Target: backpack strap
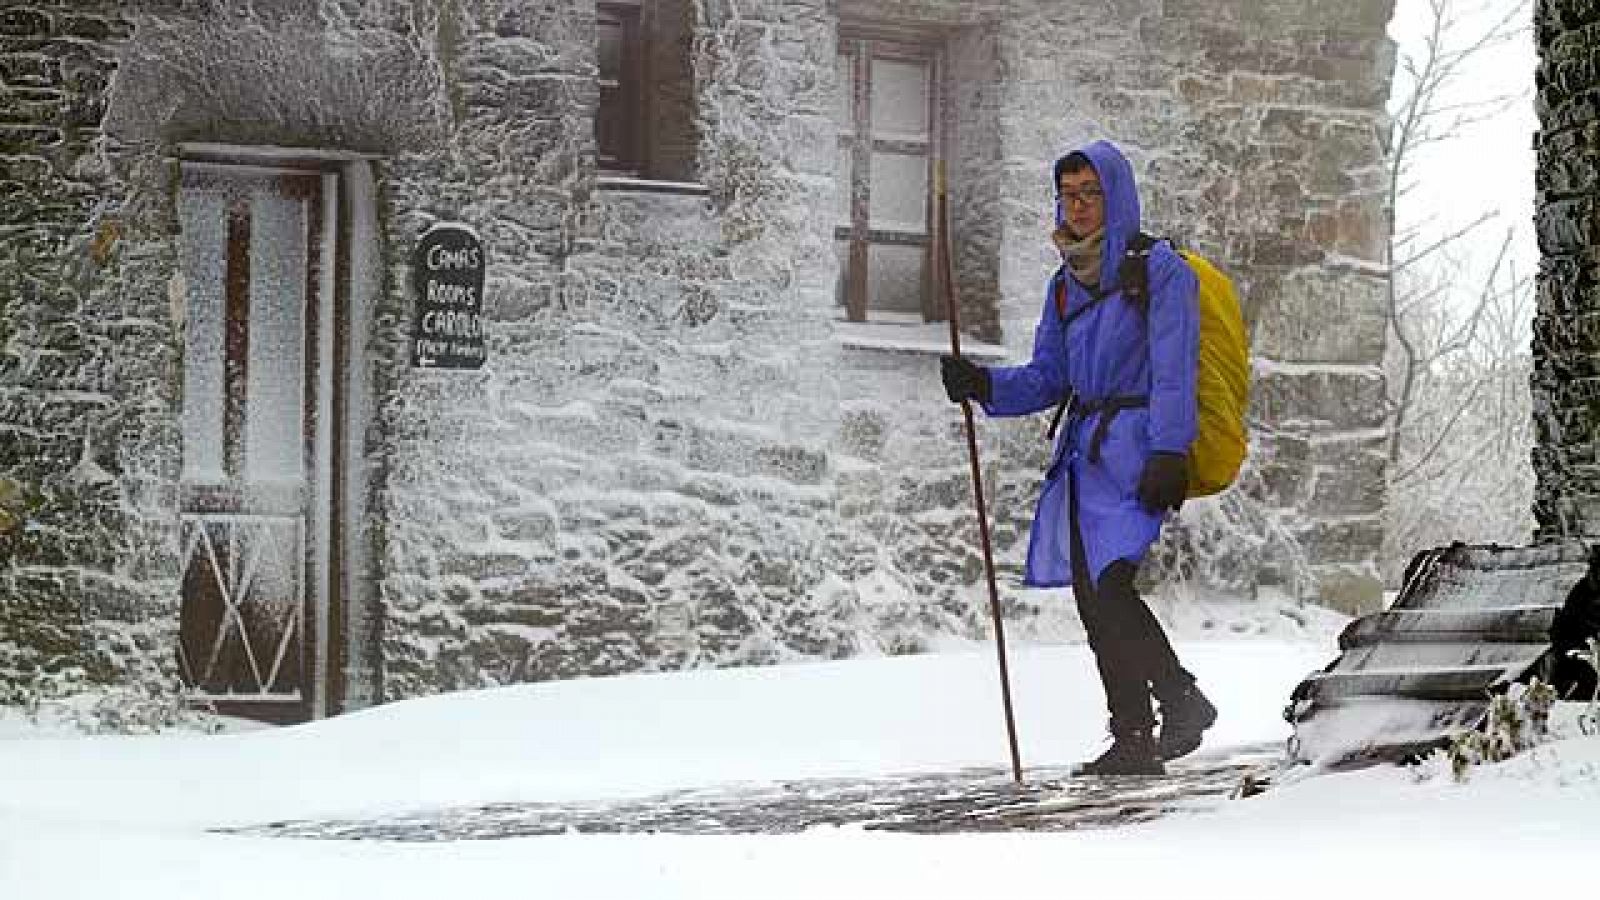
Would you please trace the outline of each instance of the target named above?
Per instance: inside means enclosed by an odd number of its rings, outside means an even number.
[[[1058,272],[1054,282],[1055,288],[1054,299],[1059,318],[1063,319],[1063,326],[1068,325],[1107,296],[1098,288],[1084,288],[1090,294],[1091,300],[1068,315],[1066,311],[1067,299],[1067,282],[1070,277],[1063,266]]]
[[[1162,238],[1140,231],[1130,239],[1118,270],[1118,284],[1124,296],[1143,312],[1148,312],[1149,294],[1149,270],[1150,254],[1154,246],[1167,238]],[[1064,268],[1059,270],[1055,282],[1055,303],[1059,317],[1067,324],[1104,298],[1106,294],[1098,289],[1090,289],[1091,301],[1073,312],[1070,317],[1066,314],[1067,276]]]
[[[1137,233],[1129,242],[1119,269],[1119,283],[1125,297],[1143,313],[1148,313],[1149,299],[1149,267],[1151,250],[1161,239],[1142,231]]]
[[[1149,259],[1152,248],[1163,239],[1140,230],[1129,242],[1120,265],[1118,281],[1123,295],[1143,314],[1148,315],[1149,297]],[[1091,291],[1091,300],[1068,316],[1066,312],[1067,284],[1068,275],[1064,267],[1056,275],[1054,298],[1058,314],[1065,326],[1104,299],[1106,295],[1097,289]],[[1059,403],[1046,433],[1047,439],[1053,441],[1062,420],[1075,399],[1070,393]],[[1120,409],[1113,408],[1102,420],[1091,449],[1092,456],[1098,457],[1099,444],[1110,418]]]

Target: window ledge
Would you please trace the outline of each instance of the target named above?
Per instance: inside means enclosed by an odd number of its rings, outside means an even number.
[[[627,174],[612,173],[597,175],[596,190],[610,192],[653,193],[692,196],[709,196],[709,189],[701,183],[638,178]]]
[[[889,321],[850,322],[835,320],[835,337],[842,346],[857,349],[923,355],[947,354],[950,350],[949,325],[943,322],[923,323],[904,323]],[[1003,346],[986,343],[964,336],[961,343],[963,356],[982,361],[998,362],[1007,359],[1007,352]]]

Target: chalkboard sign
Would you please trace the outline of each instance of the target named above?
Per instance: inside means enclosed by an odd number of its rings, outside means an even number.
[[[431,227],[421,236],[412,258],[413,280],[416,291],[416,304],[412,335],[412,364],[418,368],[473,369],[481,367],[486,359],[485,337],[482,311],[486,261],[481,242],[471,227],[458,223],[440,223]]]

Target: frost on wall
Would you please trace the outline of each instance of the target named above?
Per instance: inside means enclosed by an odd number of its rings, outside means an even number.
[[[26,684],[42,674],[58,680],[171,679],[177,630],[179,429],[184,284],[179,272],[173,153],[181,140],[380,151],[397,142],[424,143],[443,132],[449,111],[431,48],[444,28],[422,3],[91,2],[9,4],[0,31],[0,69],[26,123],[0,125],[0,179],[8,188],[0,263],[0,471],[22,484],[31,502],[26,526],[5,541],[0,579],[0,680]]]
[[[478,381],[405,376],[390,485],[395,522],[452,522],[435,533],[400,525],[391,540],[389,688],[393,696],[451,686],[655,668],[749,663],[853,653],[872,643],[877,623],[859,612],[858,592],[837,573],[849,567],[850,535],[838,526],[832,467],[825,446],[837,419],[838,383],[828,372],[837,352],[828,322],[833,276],[826,212],[831,195],[831,26],[820,7],[777,3],[696,8],[690,55],[699,114],[696,170],[705,194],[663,195],[642,189],[575,183],[569,214],[542,261],[506,248],[490,271],[518,299],[529,284],[553,277],[557,292],[536,305],[516,299],[496,326],[490,369]],[[426,208],[440,191],[420,162],[395,184],[401,208]],[[536,167],[594,156],[587,134],[575,130],[536,153]],[[485,221],[480,227],[491,244],[512,223]],[[480,48],[494,40],[479,34],[468,43]]]
[[[440,53],[450,36],[449,8],[406,0],[344,4],[329,2],[258,3],[251,0],[218,0],[196,4],[148,0],[135,6],[135,39],[121,60],[127,71],[117,81],[124,92],[108,125],[124,141],[210,141],[387,152],[392,147],[436,145],[451,125],[445,85],[447,58]]]
[[[0,686],[45,692],[82,681],[107,681],[151,661],[157,670],[168,661],[160,652],[170,632],[170,526],[163,518],[165,489],[174,477],[172,435],[164,429],[176,356],[160,272],[168,226],[130,186],[166,187],[161,170],[101,131],[119,52],[131,29],[114,2],[13,4],[5,10],[0,49],[10,114],[0,129],[0,229],[6,236],[0,243],[0,474],[18,485],[25,502],[21,525],[0,541]]]
[[[908,25],[945,43],[958,278],[968,332],[1024,355],[1048,273],[1049,161],[1065,147],[1102,135],[1124,142],[1147,186],[1151,219],[1228,262],[1246,290],[1261,349],[1260,448],[1238,502],[1188,513],[1157,567],[1203,566],[1245,586],[1267,576],[1320,591],[1340,573],[1364,573],[1372,466],[1372,240],[1382,234],[1368,195],[1378,149],[1384,2],[1356,3],[1326,41],[1295,30],[1308,3],[1281,3],[1254,17],[1240,4],[1088,3],[1069,23],[1051,2],[699,0],[659,4],[669,33],[655,65],[685,76],[652,109],[661,152],[645,171],[704,187],[676,194],[597,178],[593,130],[597,100],[594,4],[493,0],[146,0],[105,21],[115,51],[81,51],[61,73],[10,67],[62,96],[47,114],[107,123],[79,146],[48,123],[0,156],[6,177],[59,197],[0,256],[2,423],[50,486],[40,529],[23,534],[29,567],[0,575],[48,602],[19,615],[39,628],[29,647],[91,646],[107,620],[110,634],[171,653],[175,588],[181,332],[170,157],[178,141],[260,144],[373,154],[372,227],[360,230],[377,284],[358,356],[370,406],[361,461],[371,476],[361,518],[375,603],[352,611],[354,696],[377,699],[522,680],[925,649],[947,636],[985,637],[988,614],[958,415],[939,393],[933,353],[864,349],[842,340],[835,318],[835,56],[842,24]],[[407,255],[419,234],[441,219],[471,224],[488,250],[489,365],[477,373],[414,370],[403,352],[411,309]],[[1014,590],[1046,447],[1037,420],[982,426],[1005,604],[1020,623],[1051,634],[1065,597]],[[40,28],[87,30],[80,14],[49,14]],[[1332,303],[1349,329],[1310,328]],[[42,277],[36,261],[60,252],[65,275]]]

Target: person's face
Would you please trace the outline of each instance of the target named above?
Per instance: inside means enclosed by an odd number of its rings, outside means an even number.
[[[1092,167],[1086,167],[1076,172],[1063,172],[1058,183],[1059,197],[1068,230],[1074,239],[1081,239],[1093,233],[1103,225],[1105,216],[1103,191],[1096,173]]]

